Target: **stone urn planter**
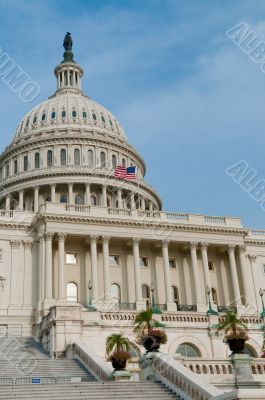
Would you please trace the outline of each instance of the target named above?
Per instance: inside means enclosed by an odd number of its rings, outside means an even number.
[[[226,342],[229,347],[230,351],[231,349],[232,354],[241,353],[245,352],[244,351],[246,339],[242,338],[230,338],[226,339]]]

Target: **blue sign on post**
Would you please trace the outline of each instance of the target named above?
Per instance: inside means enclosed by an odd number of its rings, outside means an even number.
[[[40,378],[32,378],[32,384],[40,384],[41,380]]]

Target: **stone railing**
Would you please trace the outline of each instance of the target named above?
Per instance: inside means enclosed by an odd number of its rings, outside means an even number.
[[[209,320],[208,316],[202,315],[195,313],[194,314],[190,313],[186,314],[185,312],[181,313],[167,313],[163,315],[162,313],[161,317],[161,321],[166,322],[188,323],[204,323],[208,324]]]
[[[173,357],[167,354],[159,353],[152,353],[152,369],[154,373],[154,379],[161,382],[179,396],[186,400],[237,400],[237,394],[235,391],[231,392],[225,392],[211,384],[203,377],[195,374],[175,360]]]
[[[82,365],[98,379],[102,381],[106,381],[110,380],[110,377],[113,370],[109,365],[100,358],[87,346],[81,343],[76,343],[69,345],[66,351],[66,356],[71,359],[76,359],[80,361]]]
[[[239,218],[217,217],[206,216],[202,215],[178,213],[173,212],[159,211],[137,210],[124,209],[96,206],[76,205],[72,205],[56,203],[46,203],[41,205],[39,211],[42,213],[50,213],[61,214],[66,212],[68,213],[83,212],[84,214],[88,214],[92,217],[100,217],[111,218],[118,216],[122,219],[130,219],[145,222],[149,221],[169,223],[174,223],[192,225],[219,226],[237,228],[242,228],[241,222]]]
[[[24,223],[28,224],[32,222],[34,214],[33,213],[29,211],[9,210],[0,210],[0,222],[3,221],[7,221],[14,222],[24,224]]]
[[[265,381],[265,359],[263,358],[257,358],[259,359],[255,359],[250,363],[253,376],[258,377],[258,375],[262,375],[263,381]]]

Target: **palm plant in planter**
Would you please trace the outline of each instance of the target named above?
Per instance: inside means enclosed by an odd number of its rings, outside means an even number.
[[[151,309],[150,309],[139,312],[134,321],[135,326],[134,331],[137,334],[139,343],[144,346],[147,352],[155,352],[159,351],[160,345],[167,343],[167,336],[163,329],[158,329],[166,326],[153,318],[153,313]]]
[[[229,347],[233,354],[237,353],[241,353],[244,351],[245,343],[249,338],[247,334],[247,326],[241,319],[237,317],[237,312],[233,311],[228,311],[224,316],[222,322],[218,326],[218,332],[223,330],[225,335],[224,337],[224,341]]]
[[[127,367],[126,366],[128,360],[131,359],[131,355],[129,351],[129,343],[128,339],[121,334],[117,334],[115,333],[107,337],[106,342],[106,348],[107,360],[112,362],[112,365],[115,371],[123,370]]]

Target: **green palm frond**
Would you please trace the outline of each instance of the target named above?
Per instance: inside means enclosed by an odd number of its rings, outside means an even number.
[[[231,332],[235,333],[240,330],[247,330],[247,324],[244,323],[242,319],[237,317],[237,312],[233,311],[228,311],[225,315],[223,320],[218,326],[218,331],[219,331],[223,330],[226,334],[229,331],[233,331]]]
[[[115,333],[107,337],[106,342],[106,353],[109,355],[111,352],[125,350],[123,351],[128,351],[130,346],[128,339],[121,334],[119,333]]]
[[[140,335],[141,335],[142,332],[146,330],[148,331],[151,329],[152,323],[152,310],[150,309],[139,312],[136,316],[134,322],[135,327],[134,328],[134,332]]]

